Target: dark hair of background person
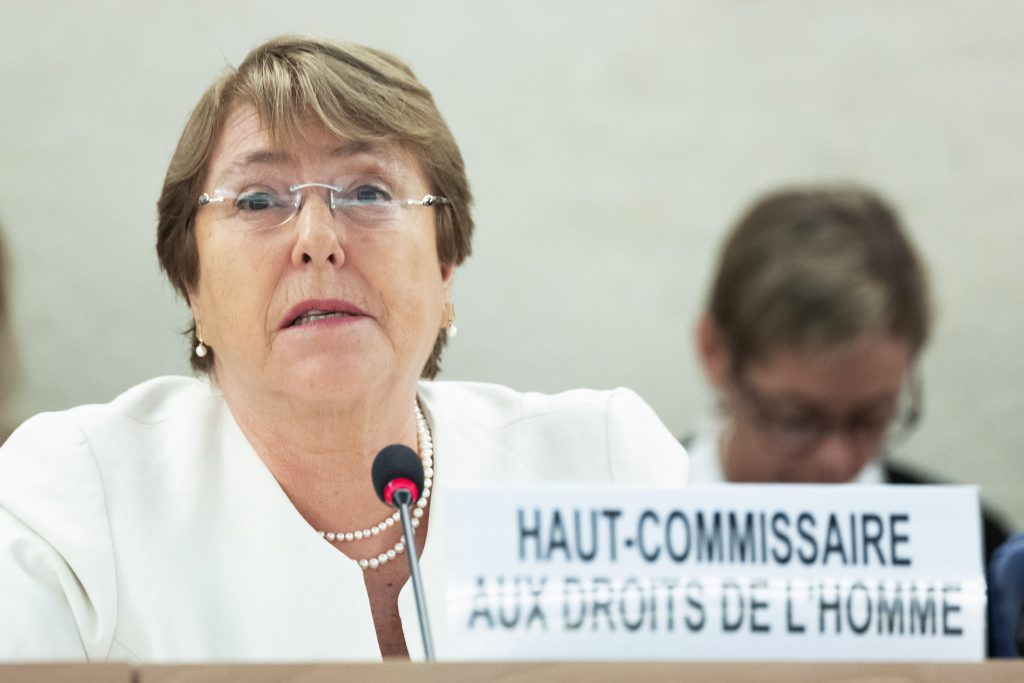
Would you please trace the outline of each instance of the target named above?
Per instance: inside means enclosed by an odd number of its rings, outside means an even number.
[[[776,350],[785,348],[815,351],[831,348],[870,332],[881,331],[907,343],[914,358],[928,339],[931,317],[926,272],[891,206],[874,192],[854,184],[783,189],[760,198],[747,211],[726,240],[709,297],[709,312],[728,348],[734,372]]]
[[[311,126],[322,126],[340,138],[360,142],[393,142],[414,155],[422,167],[432,194],[442,195],[451,201],[437,212],[437,251],[442,264],[459,265],[469,256],[474,225],[469,209],[472,198],[461,154],[429,91],[417,79],[409,67],[391,55],[364,46],[334,43],[303,37],[285,36],[270,41],[251,51],[239,67],[220,76],[203,94],[186,125],[170,163],[158,203],[158,258],[173,287],[184,297],[197,286],[201,276],[194,230],[198,196],[203,192],[208,162],[227,118],[237,104],[248,104],[254,107],[275,146],[302,141]],[[436,377],[448,333],[442,329],[421,376],[428,378]],[[215,350],[210,349],[205,358],[191,353],[192,368],[198,372],[211,372]],[[188,333],[192,350],[197,344],[194,320]]]

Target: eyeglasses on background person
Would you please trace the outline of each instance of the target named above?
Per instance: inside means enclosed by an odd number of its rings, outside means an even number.
[[[758,390],[749,380],[737,376],[734,381],[735,394],[759,431],[779,449],[794,453],[809,452],[833,432],[840,432],[860,451],[874,450],[881,446],[884,451],[901,443],[909,436],[920,421],[922,413],[922,381],[917,371],[910,371],[896,400],[883,400],[871,405],[863,405],[843,416],[830,415],[826,409],[808,402],[785,407],[779,406],[780,402]]]

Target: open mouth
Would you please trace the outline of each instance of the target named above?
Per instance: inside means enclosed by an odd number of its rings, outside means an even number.
[[[324,311],[316,309],[311,309],[296,317],[289,323],[288,327],[297,327],[330,318],[345,317],[361,317],[356,314],[342,311]]]

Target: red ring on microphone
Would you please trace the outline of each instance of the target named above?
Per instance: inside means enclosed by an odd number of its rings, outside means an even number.
[[[389,506],[393,506],[392,497],[395,492],[402,489],[408,490],[412,495],[412,501],[415,502],[419,497],[419,492],[414,482],[406,478],[396,478],[388,482],[383,491],[383,496],[384,500]]]

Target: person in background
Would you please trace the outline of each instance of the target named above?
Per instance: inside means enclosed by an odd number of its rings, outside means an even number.
[[[725,240],[705,311],[697,324],[697,348],[706,376],[718,396],[718,414],[709,426],[683,440],[691,456],[691,483],[737,482],[874,483],[928,483],[930,479],[892,461],[886,456],[920,422],[922,406],[922,382],[917,363],[930,331],[931,311],[926,273],[894,210],[871,190],[854,186],[807,186],[773,192],[755,202]],[[983,514],[986,559],[1008,534],[1003,524],[989,513]]]
[[[420,657],[415,606],[398,515],[378,499],[369,479],[375,455],[390,444],[403,444],[418,454],[426,476],[413,518],[423,577],[435,602],[454,558],[438,538],[446,529],[431,516],[453,487],[542,480],[686,484],[687,454],[651,410],[634,392],[574,390],[551,396],[474,382],[435,382],[442,350],[455,331],[452,283],[456,269],[471,252],[470,190],[460,150],[428,91],[403,61],[370,47],[283,36],[260,46],[206,89],[180,137],[158,201],[157,253],[164,272],[190,308],[190,360],[198,377],[159,377],[133,387],[112,402],[34,416],[11,436],[0,453],[0,659],[183,661],[378,660],[383,657]]]
[[[4,442],[13,429],[14,421],[11,415],[10,399],[17,372],[17,364],[10,318],[10,265],[5,241],[2,236],[2,226],[0,226],[0,445]]]

